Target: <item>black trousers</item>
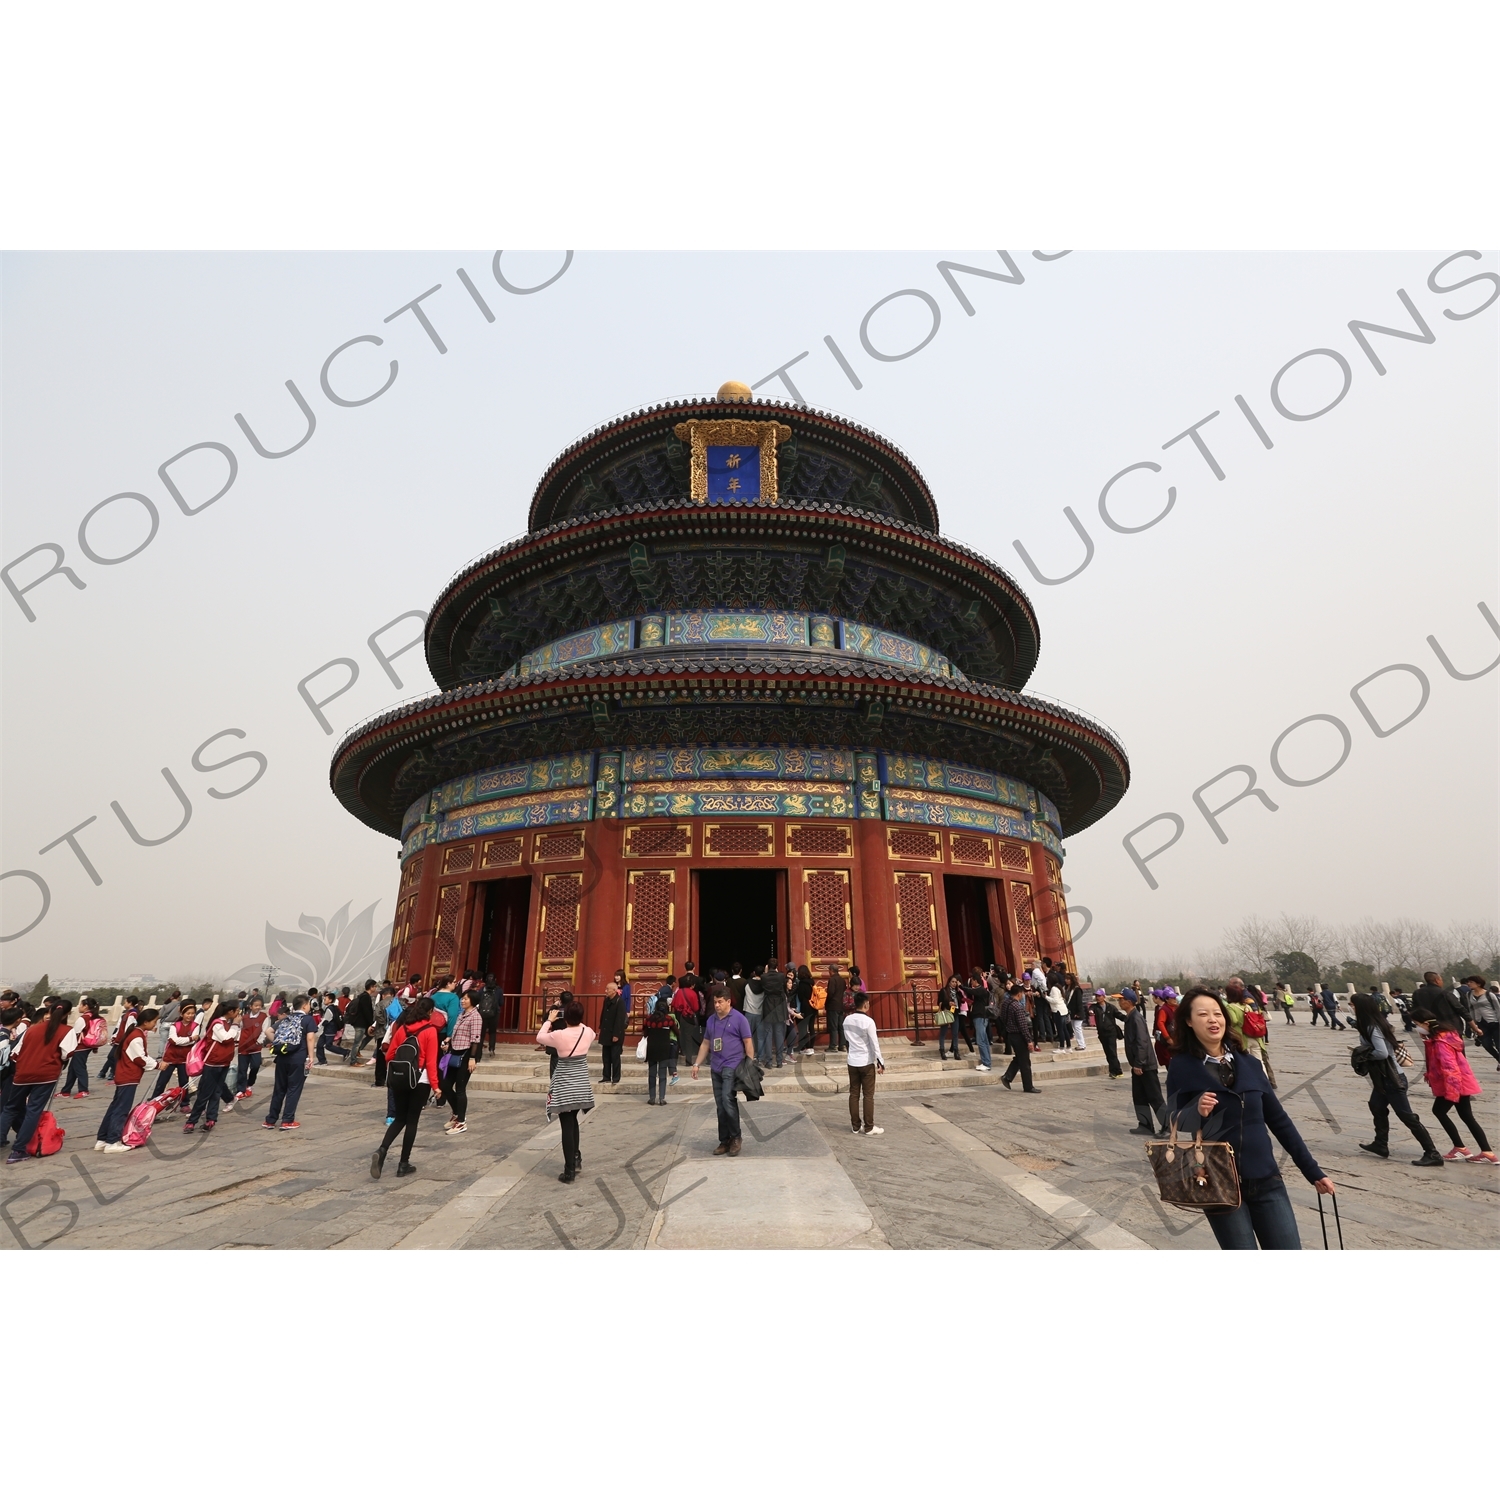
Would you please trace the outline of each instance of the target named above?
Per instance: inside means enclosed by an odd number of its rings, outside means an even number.
[[[1397,1088],[1383,1089],[1378,1081],[1372,1079],[1372,1091],[1367,1103],[1374,1121],[1376,1143],[1385,1144],[1389,1134],[1389,1113],[1395,1113],[1425,1151],[1435,1150],[1431,1136],[1413,1111],[1405,1090]]]
[[[467,1055],[449,1066],[445,1080],[447,1100],[453,1114],[460,1123],[466,1120],[467,1094],[470,1076]]]
[[[566,1166],[573,1167],[580,1157],[580,1134],[577,1110],[560,1112],[559,1116],[562,1142]]]
[[[621,1079],[621,1061],[623,1049],[623,1043],[617,1044],[604,1044],[601,1049],[603,1056],[603,1071],[601,1081],[605,1083],[619,1083]]]
[[[420,1084],[413,1090],[394,1085],[391,1090],[394,1106],[394,1122],[387,1127],[381,1146],[382,1151],[388,1151],[395,1139],[404,1132],[400,1160],[404,1164],[408,1163],[423,1110],[427,1104],[431,1091],[429,1085]]]
[[[1144,1068],[1140,1074],[1132,1073],[1132,1098],[1139,1125],[1153,1129],[1160,1128],[1164,1133],[1168,1127],[1167,1113],[1161,1087],[1159,1070],[1152,1068]]]
[[[487,1041],[492,1054],[495,1048],[499,1019],[498,1009],[494,1015],[482,1017],[482,1026],[481,1047]]]
[[[1024,1037],[1020,1033],[1006,1032],[1006,1040],[1013,1053],[1012,1061],[1002,1076],[1004,1081],[1012,1081],[1019,1070],[1022,1079],[1024,1089],[1029,1090],[1033,1087],[1030,1046]]]
[[[1472,1105],[1472,1096],[1462,1096],[1456,1103],[1443,1098],[1435,1099],[1433,1106],[1433,1112],[1456,1147],[1464,1145],[1461,1136],[1449,1118],[1450,1111],[1456,1108],[1460,1117],[1469,1127],[1481,1152],[1487,1152],[1491,1149],[1486,1135],[1474,1116]]]
[[[1119,1062],[1116,1037],[1100,1031],[1098,1038],[1107,1060],[1110,1077],[1119,1077],[1122,1071]]]

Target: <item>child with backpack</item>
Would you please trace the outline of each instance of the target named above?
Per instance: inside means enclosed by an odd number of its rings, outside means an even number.
[[[394,1108],[380,1146],[372,1155],[370,1176],[379,1181],[388,1150],[398,1135],[404,1134],[396,1175],[400,1178],[414,1172],[410,1158],[421,1116],[439,1076],[439,1030],[431,996],[414,999],[403,1011],[386,1042],[388,1084]]]
[[[151,1097],[157,1097],[169,1086],[175,1074],[179,1085],[185,1089],[189,1086],[187,1060],[192,1047],[198,1039],[197,1008],[193,1002],[183,1002],[177,1018],[168,1024],[165,1036],[165,1042],[157,1071],[158,1075]]]
[[[318,1019],[308,1010],[316,991],[311,991],[308,996],[300,996],[294,1005],[288,1004],[277,1017],[271,1036],[275,1075],[274,1087],[269,1112],[263,1123],[264,1128],[298,1129],[296,1111],[305,1082],[313,1064],[313,1042],[318,1030]]]
[[[72,1003],[52,997],[44,1018],[35,1019],[12,1049],[13,1069],[9,1098],[0,1121],[0,1138],[5,1138],[14,1127],[17,1133],[6,1164],[25,1162],[28,1145],[47,1119],[55,1131],[56,1123],[47,1108],[66,1059],[76,1048],[79,1033],[67,1023]]]
[[[229,1065],[236,1055],[241,1030],[238,999],[221,1001],[207,1027],[198,1090],[190,1116],[184,1127],[184,1133],[192,1133],[205,1113],[204,1127],[205,1133],[216,1127],[224,1080]]]
[[[147,1009],[137,1015],[133,1010],[123,1019],[118,1037],[113,1098],[98,1129],[94,1151],[122,1153],[131,1149],[121,1139],[132,1109],[138,1084],[145,1071],[158,1069],[158,1062],[149,1056],[146,1037],[158,1027],[158,1011]]]
[[[100,1014],[97,1002],[85,996],[80,1002],[79,1041],[70,1057],[61,1097],[79,1099],[89,1097],[88,1060],[107,1039],[108,1027]]]

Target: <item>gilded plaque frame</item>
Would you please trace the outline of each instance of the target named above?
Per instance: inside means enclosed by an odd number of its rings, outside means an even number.
[[[701,505],[708,502],[707,449],[709,445],[740,446],[756,446],[760,453],[760,497],[752,503],[779,505],[776,456],[778,443],[790,440],[793,434],[789,426],[776,422],[758,422],[735,418],[710,420],[694,419],[677,424],[673,429],[676,437],[690,446],[690,498]]]

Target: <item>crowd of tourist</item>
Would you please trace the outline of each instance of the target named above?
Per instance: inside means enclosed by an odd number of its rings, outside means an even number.
[[[425,989],[421,980],[266,997],[252,990],[202,1006],[175,991],[157,1008],[132,997],[111,1022],[94,998],[23,1000],[10,991],[0,997],[0,1140],[11,1166],[47,1152],[52,1099],[88,1100],[92,1062],[113,1091],[96,1131],[95,1151],[124,1153],[139,1145],[137,1093],[151,1072],[151,1118],[177,1110],[185,1133],[214,1131],[222,1111],[252,1107],[263,1058],[269,1053],[273,1079],[262,1127],[295,1132],[304,1084],[316,1064],[373,1069],[372,1087],[385,1090],[384,1132],[369,1169],[378,1180],[391,1147],[400,1142],[396,1176],[408,1176],[419,1124],[430,1105],[446,1108],[448,1136],[468,1131],[468,1081],[486,1052],[495,1050],[504,998],[493,976],[472,972]],[[1160,1139],[1180,1133],[1237,1144],[1242,1196],[1238,1207],[1206,1212],[1217,1242],[1225,1248],[1294,1248],[1297,1228],[1274,1157],[1273,1137],[1320,1194],[1334,1190],[1279,1102],[1270,1041],[1272,1018],[1295,1026],[1303,999],[1282,983],[1272,993],[1234,977],[1221,987],[1125,984],[1112,994],[1045,960],[1016,976],[995,965],[950,977],[932,1002],[940,1062],[974,1057],[977,1073],[991,1072],[997,1051],[1010,1059],[999,1081],[1035,1095],[1031,1056],[1047,1047],[1058,1057],[1088,1049],[1091,1032],[1112,1080],[1130,1078],[1136,1134]],[[741,1154],[739,1097],[760,1098],[762,1076],[822,1047],[847,1067],[851,1131],[876,1137],[875,1084],[886,1063],[859,967],[756,964],[702,976],[689,964],[638,996],[622,969],[606,985],[597,1030],[586,1024],[584,1005],[568,990],[551,1001],[534,1042],[550,1054],[546,1118],[561,1123],[565,1184],[581,1170],[579,1116],[595,1106],[589,1063],[598,1045],[601,1084],[618,1086],[627,1034],[639,1030],[638,1056],[647,1066],[647,1107],[665,1106],[682,1068],[710,1068],[719,1129],[718,1155]],[[1500,1162],[1472,1108],[1480,1087],[1465,1049],[1472,1039],[1500,1065],[1500,986],[1476,974],[1452,988],[1431,972],[1417,991],[1339,995],[1315,986],[1304,998],[1312,1024],[1357,1034],[1350,1064],[1369,1081],[1374,1137],[1360,1149],[1389,1159],[1390,1116],[1394,1115],[1422,1148],[1414,1166]],[[1421,1071],[1451,1149],[1441,1153],[1409,1097],[1416,1039],[1421,1039]]]

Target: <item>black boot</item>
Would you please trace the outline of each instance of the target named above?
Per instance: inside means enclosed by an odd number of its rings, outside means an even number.
[[[1389,1158],[1389,1151],[1386,1137],[1377,1137],[1372,1143],[1360,1143],[1359,1148],[1381,1158]]]
[[[570,1160],[565,1167],[564,1171],[558,1177],[559,1182],[565,1184],[570,1184],[575,1181],[576,1176],[576,1172],[572,1161]]]
[[[1433,1147],[1429,1146],[1421,1158],[1413,1161],[1412,1164],[1418,1166],[1445,1166],[1444,1157]]]
[[[407,1161],[398,1162],[396,1173],[397,1178],[413,1174],[416,1169]]]
[[[1423,1148],[1425,1156],[1441,1156],[1433,1140],[1426,1128],[1418,1121],[1412,1129],[1413,1134],[1417,1141]]]
[[[370,1168],[371,1179],[380,1180],[387,1149],[383,1144],[372,1156]]]

